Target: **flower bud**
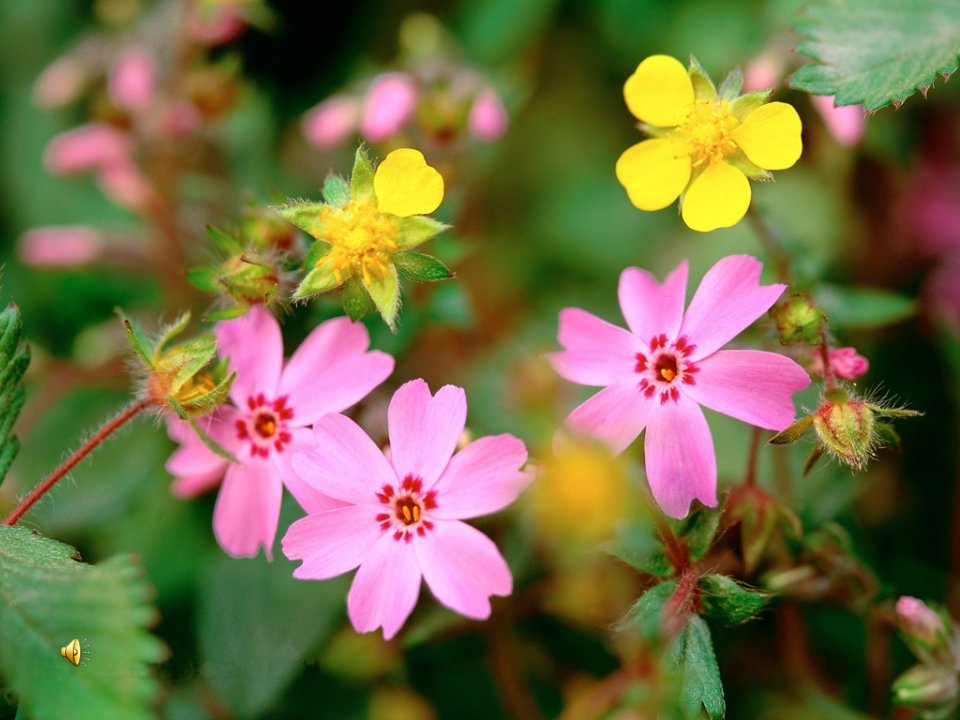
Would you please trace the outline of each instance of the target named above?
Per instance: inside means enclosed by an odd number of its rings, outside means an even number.
[[[893,684],[895,703],[908,706],[930,713],[946,712],[956,704],[960,690],[956,671],[951,667],[917,665],[900,676]],[[937,717],[945,716],[937,713]]]
[[[357,129],[360,111],[360,104],[357,99],[347,96],[334,96],[320,103],[310,110],[304,118],[302,127],[304,135],[308,143],[319,149],[325,149],[337,146],[353,134]]]
[[[836,378],[847,380],[855,380],[865,374],[869,369],[869,361],[864,357],[858,354],[855,348],[851,347],[829,349],[830,366]],[[824,376],[824,369],[822,357],[819,349],[811,349],[810,373]]]
[[[862,137],[865,131],[866,123],[866,113],[862,105],[836,106],[834,96],[811,95],[814,107],[821,116],[828,131],[835,140],[841,145],[848,146],[855,145]]]
[[[839,460],[857,469],[863,469],[879,442],[875,432],[874,413],[870,406],[850,397],[847,391],[841,388],[835,388],[826,392],[824,399],[813,415],[813,427],[822,446]]]
[[[396,72],[382,75],[376,78],[367,93],[360,123],[362,136],[372,142],[382,142],[398,132],[412,115],[416,106],[418,94],[417,87],[412,77],[405,73]]]
[[[897,624],[901,631],[910,638],[920,642],[929,647],[933,647],[945,640],[945,629],[943,621],[939,614],[928,606],[921,600],[909,596],[901,596],[896,603]]]
[[[505,131],[508,123],[507,111],[502,101],[495,91],[490,88],[486,88],[478,94],[470,109],[468,123],[471,133],[479,139],[488,142],[493,142],[500,138]]]
[[[112,99],[118,106],[135,113],[147,110],[153,102],[156,89],[156,70],[154,62],[150,55],[141,48],[134,47],[124,52],[110,70],[108,81],[109,92]]]
[[[777,305],[771,310],[771,314],[777,325],[780,342],[785,345],[794,343],[819,344],[821,337],[822,327],[826,319],[824,315],[812,302],[807,296],[800,294],[793,294],[783,302]]]

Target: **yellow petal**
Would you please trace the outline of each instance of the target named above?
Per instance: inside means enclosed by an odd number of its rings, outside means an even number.
[[[428,214],[437,209],[442,201],[444,193],[444,182],[439,172],[427,164],[422,153],[415,149],[401,148],[389,153],[377,169],[374,178],[374,187],[379,211],[401,217]]]
[[[645,59],[624,85],[624,96],[628,107],[632,114],[642,121],[657,127],[673,127],[683,122],[694,99],[694,90],[687,69],[677,60],[667,55],[654,55]]]
[[[742,124],[733,131],[732,137],[750,161],[764,169],[771,170],[779,170],[791,167],[799,158],[802,152],[801,133],[801,121],[796,111],[791,105],[780,102],[773,102],[764,105],[750,113],[744,120]]]
[[[682,199],[682,216],[684,221],[691,229],[702,232],[733,226],[742,219],[750,204],[751,192],[749,182],[741,171],[721,160],[711,164],[690,186]]]
[[[625,188],[632,203],[639,209],[649,211],[662,209],[675,201],[683,191],[689,182],[691,171],[691,163],[684,151],[683,146],[669,139],[652,139],[634,145],[622,154],[616,163],[616,177]]]

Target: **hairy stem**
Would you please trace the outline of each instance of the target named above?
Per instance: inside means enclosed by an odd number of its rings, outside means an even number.
[[[825,333],[821,331],[821,340],[819,349],[823,367],[823,371],[825,382],[827,389],[832,389],[836,387],[836,381],[829,354],[829,344]]]
[[[150,398],[145,398],[136,401],[129,405],[109,420],[30,492],[3,521],[3,525],[12,526],[47,492],[62,478],[114,432],[154,402]]]

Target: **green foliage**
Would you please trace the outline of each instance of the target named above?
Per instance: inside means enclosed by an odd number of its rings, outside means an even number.
[[[701,577],[699,584],[704,612],[707,616],[729,625],[737,625],[755,616],[767,604],[768,596],[763,593],[747,589],[731,577],[715,574]]]
[[[347,205],[351,199],[351,192],[350,183],[342,177],[338,175],[331,175],[326,178],[322,191],[324,201],[329,204],[336,207],[341,208]]]
[[[397,227],[397,234],[396,241],[399,248],[409,249],[417,246],[432,238],[451,226],[427,216],[416,215],[399,219]]]
[[[939,75],[947,76],[956,70],[960,39],[960,0],[819,0],[805,8],[795,30],[805,38],[798,46],[798,50],[812,58],[814,63],[800,68],[789,80],[793,87],[818,95],[833,95],[839,105],[863,104],[866,110],[875,110],[891,103],[898,105],[918,90],[926,91]]]
[[[375,202],[374,183],[375,170],[366,152],[365,148],[361,145],[356,151],[354,164],[351,175],[350,184],[351,199],[355,201],[370,202]]]
[[[700,560],[708,551],[716,535],[722,511],[718,508],[710,508],[702,507],[684,519],[673,523],[678,535],[684,538],[688,548],[690,560],[695,561]]]
[[[307,201],[296,201],[274,208],[280,215],[311,236],[316,239],[323,239],[326,234],[325,217],[331,206],[327,204]]]
[[[647,590],[634,604],[628,612],[625,621],[625,625],[634,629],[642,636],[652,640],[661,638],[663,634],[663,613],[667,603],[678,587],[677,582],[670,580],[658,584]]]
[[[393,259],[399,273],[418,281],[435,281],[448,279],[454,276],[449,269],[438,259],[429,255],[413,252],[403,252],[394,254]]]
[[[30,361],[30,349],[22,344],[22,323],[20,311],[15,305],[10,305],[0,313],[0,482],[1,484],[19,449],[19,441],[12,433],[12,428],[23,406],[25,396],[21,381]]]
[[[818,304],[826,313],[831,324],[848,329],[873,329],[888,326],[912,317],[917,311],[917,304],[916,300],[892,291],[877,288],[850,286],[824,285],[819,285],[815,293]]]
[[[723,688],[708,626],[700,616],[692,615],[688,620],[684,628],[671,647],[669,657],[682,673],[682,683],[680,689],[680,705],[684,719],[693,720],[701,716],[701,709],[705,710],[711,720],[720,720],[725,714],[725,704]]]
[[[341,296],[341,301],[344,312],[353,320],[359,320],[367,314],[375,309],[373,302],[363,285],[357,277],[351,277],[344,285]]]
[[[220,557],[207,572],[200,596],[200,648],[206,672],[213,688],[239,718],[252,718],[263,714],[303,668],[304,662],[330,633],[340,619],[344,608],[345,582],[341,580],[318,582],[294,580],[291,576],[294,564],[284,561],[242,560]]]
[[[162,644],[145,631],[156,615],[148,601],[150,590],[133,560],[127,556],[116,557],[95,566],[77,562],[74,548],[42,537],[25,528],[0,526],[0,671],[8,688],[16,695],[30,720],[103,720],[136,720],[153,717],[149,707],[157,685],[149,675],[147,664],[160,661],[165,653]],[[61,656],[60,649],[76,637],[84,649],[79,666],[74,666]]]

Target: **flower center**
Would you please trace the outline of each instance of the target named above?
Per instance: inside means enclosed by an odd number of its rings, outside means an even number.
[[[393,530],[393,540],[410,542],[415,534],[422,537],[435,526],[426,516],[427,512],[437,507],[435,490],[423,493],[421,478],[409,475],[396,487],[386,483],[376,495],[385,511],[378,514],[375,518],[384,532]]]
[[[391,255],[398,250],[396,240],[397,228],[396,217],[380,212],[370,203],[350,202],[344,208],[331,210],[324,219],[324,238],[331,246],[329,252],[317,262],[317,266],[324,264],[331,268],[338,283],[355,275],[359,275],[364,283],[383,279],[390,271]]]
[[[248,397],[247,403],[249,414],[236,420],[235,425],[237,436],[240,440],[249,442],[251,457],[268,457],[271,449],[281,453],[285,446],[293,439],[287,427],[288,421],[294,417],[294,409],[286,407],[287,396],[283,396],[271,402],[267,400],[263,393]]]
[[[713,161],[721,160],[734,154],[738,147],[732,136],[732,131],[741,123],[730,110],[727,101],[697,100],[692,105],[689,113],[683,124],[678,127],[676,134],[685,144],[692,164],[695,168]]]
[[[642,376],[637,388],[642,391],[645,397],[651,398],[659,392],[661,405],[669,401],[678,402],[680,396],[679,385],[696,385],[695,375],[700,370],[689,358],[696,348],[683,336],[669,344],[666,335],[662,334],[652,338],[649,344],[650,350],[649,357],[643,353],[636,353],[635,372]]]

